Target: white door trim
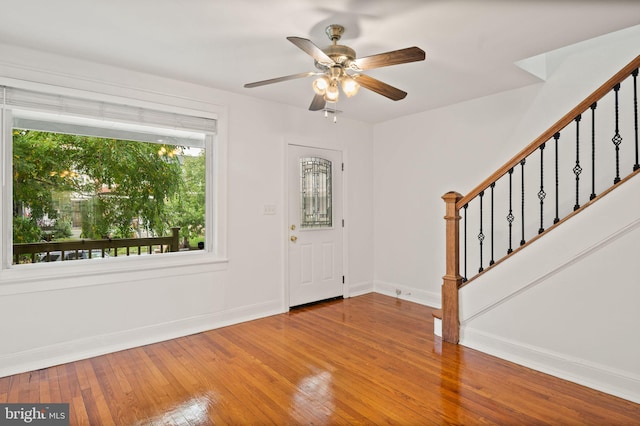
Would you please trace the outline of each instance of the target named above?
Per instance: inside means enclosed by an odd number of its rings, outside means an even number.
[[[290,217],[289,219],[289,198],[288,194],[289,186],[289,169],[288,165],[289,151],[289,145],[337,151],[341,153],[344,166],[344,170],[342,173],[342,218],[345,222],[342,232],[342,247],[343,273],[345,280],[343,287],[343,298],[349,297],[349,274],[348,237],[349,221],[347,220],[348,214],[348,199],[347,195],[348,191],[348,161],[347,150],[341,147],[332,145],[330,146],[323,145],[316,141],[303,140],[305,138],[297,138],[284,139],[283,160],[283,182],[282,197],[283,201],[282,230],[282,235],[283,279],[282,297],[281,301],[284,313],[289,311],[290,290],[288,246]]]

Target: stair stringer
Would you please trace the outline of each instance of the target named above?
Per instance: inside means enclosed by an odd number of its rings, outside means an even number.
[[[522,250],[460,289],[460,344],[562,378],[640,403],[640,340],[638,336],[640,325],[640,179],[635,176],[584,210]]]

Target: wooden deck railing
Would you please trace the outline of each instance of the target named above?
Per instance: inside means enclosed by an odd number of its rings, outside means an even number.
[[[72,241],[32,243],[13,244],[13,251],[14,264],[23,263],[32,263],[43,261],[86,259],[110,256],[118,257],[118,249],[125,249],[125,256],[133,255],[150,254],[154,253],[154,246],[160,253],[171,252],[177,252],[179,248],[179,227],[173,227],[171,236],[161,237],[113,239],[88,240],[88,239]]]
[[[458,292],[461,287],[504,260],[603,196],[619,184],[640,173],[638,158],[638,119],[637,80],[640,56],[637,57],[563,117],[466,195],[451,191],[442,197],[446,204],[446,272],[443,278],[442,295],[442,338],[448,342],[457,343],[459,339],[459,319]],[[615,123],[610,126],[615,130],[608,149],[614,151],[615,161],[610,164],[607,173],[615,174],[612,186],[607,186],[597,195],[595,190],[596,174],[596,109],[600,101],[609,93],[616,98],[608,104],[611,111],[615,110]],[[629,157],[635,154],[635,163],[627,176],[620,177],[620,162],[622,137],[619,131],[619,103],[618,94],[622,81],[632,78],[633,97],[633,122],[635,139],[625,136],[625,140],[635,141],[635,149],[627,149],[624,154]],[[503,177],[503,194],[508,194],[508,249],[503,257],[496,259],[494,255],[494,192],[497,182]],[[540,183],[539,190],[535,195],[536,210],[538,201],[540,226],[536,223],[536,232],[528,238],[525,234],[525,165],[529,159],[539,167],[539,178],[535,179],[536,192]],[[479,222],[478,244],[479,272],[471,278],[467,277],[467,209],[472,201],[479,205],[479,211],[474,218]],[[555,142],[555,217],[552,225],[545,227],[544,216],[548,216],[552,207],[544,203],[548,190],[545,186],[553,173],[545,173],[544,152],[545,144]],[[575,123],[575,135],[575,152],[568,167],[560,170],[558,150],[560,134]],[[573,173],[571,186],[575,185],[575,203],[573,211],[561,217],[559,210],[568,203],[559,201],[559,176],[569,170]],[[580,122],[583,114],[587,115],[591,128],[590,150],[583,148],[591,153],[590,164],[580,163]],[[588,202],[581,203],[580,175],[587,166],[591,172],[592,189]],[[512,249],[512,227],[514,223],[521,225],[522,233],[519,247]],[[517,207],[512,209],[514,174],[518,174],[521,179],[516,179],[515,186],[521,186],[521,196],[517,201]],[[490,260],[482,259],[490,242]],[[464,220],[464,231],[461,244],[460,221]],[[483,199],[485,207],[490,202],[490,214],[483,210]],[[460,264],[464,262],[464,276],[460,270]],[[539,157],[531,158],[534,153],[539,153]],[[565,157],[563,167],[567,167]]]

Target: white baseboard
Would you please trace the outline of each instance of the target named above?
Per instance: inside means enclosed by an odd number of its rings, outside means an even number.
[[[374,281],[374,287],[373,291],[383,294],[401,299],[410,301],[438,309],[441,307],[441,294],[418,289],[404,285],[378,281]]]
[[[282,301],[269,302],[181,320],[107,334],[36,348],[21,352],[0,356],[0,377],[12,375],[44,368],[155,343],[202,332],[234,324],[282,313]]]
[[[543,348],[527,345],[464,326],[461,329],[460,344],[532,369],[591,388],[640,404],[640,377],[632,373],[613,369],[607,366],[599,365],[592,362],[547,350]]]
[[[354,297],[370,293],[374,291],[374,286],[372,282],[360,282],[362,283],[350,284],[349,285],[348,291],[345,297]]]

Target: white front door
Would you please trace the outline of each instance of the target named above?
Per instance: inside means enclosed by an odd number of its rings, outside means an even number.
[[[293,145],[288,145],[288,219],[289,306],[295,306],[343,295],[343,252],[342,235],[343,231],[342,210],[342,153],[338,151]]]

